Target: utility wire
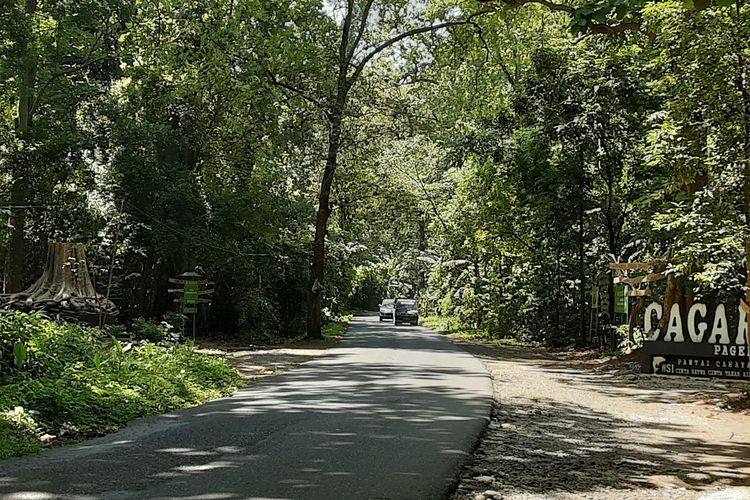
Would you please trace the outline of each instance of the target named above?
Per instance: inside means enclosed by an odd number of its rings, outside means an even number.
[[[175,233],[185,238],[190,239],[202,246],[211,248],[237,256],[246,257],[254,257],[269,256],[272,254],[266,253],[248,253],[231,250],[208,243],[175,228],[168,223],[164,221],[123,200],[124,204],[148,218]],[[56,208],[60,205],[0,205],[0,210],[5,209],[29,209],[42,208],[47,209]]]
[[[243,257],[252,257],[269,256],[272,254],[266,253],[247,253],[231,250],[208,243],[199,239],[180,230],[175,228],[167,222],[161,220],[126,201],[124,203],[129,207],[175,233],[186,238],[198,243],[199,245]]]

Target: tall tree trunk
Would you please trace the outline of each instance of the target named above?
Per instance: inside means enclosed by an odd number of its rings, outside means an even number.
[[[28,154],[28,149],[24,143],[30,139],[32,126],[38,61],[33,47],[29,47],[28,38],[24,38],[19,48],[24,59],[20,75],[17,93],[18,97],[18,113],[16,121],[16,137],[24,147],[15,156],[12,172],[12,183],[10,191],[11,219],[12,228],[6,251],[4,288],[7,293],[22,291],[24,284],[26,259],[25,230],[25,207],[28,199],[29,163],[26,158]],[[37,0],[25,0],[24,9],[29,24],[37,8]]]
[[[420,211],[418,222],[418,249],[421,255],[427,250],[427,231],[424,211]],[[415,298],[421,297],[422,292],[426,287],[427,278],[426,275],[426,270],[424,264],[422,264],[419,269],[418,278],[415,294]]]
[[[579,337],[581,341],[585,341],[587,332],[586,331],[586,318],[587,314],[586,299],[586,284],[585,280],[586,276],[585,267],[585,252],[584,229],[584,216],[583,203],[579,215],[579,240],[578,245],[579,259]]]
[[[585,176],[585,172],[584,153],[582,148],[579,149],[580,169],[580,174],[579,185],[580,189],[579,210],[579,232],[578,236],[579,270],[579,337],[581,341],[585,341],[586,337],[586,296],[585,292],[586,288],[585,277],[586,277],[585,264],[585,253],[584,228],[585,202],[584,198],[585,192],[584,186]]]
[[[743,197],[746,225],[750,226],[750,91],[748,87],[748,70],[746,61],[743,54],[746,49],[746,39],[743,35],[743,26],[742,9],[744,2],[738,0],[735,4],[737,19],[737,29],[739,33],[737,37],[736,55],[738,66],[738,72],[737,85],[742,97],[743,107],[743,160],[744,164],[743,187]],[[750,235],[746,235],[745,244],[746,270],[746,292],[745,301],[750,304]],[[750,327],[750,315],[748,315],[748,324]]]
[[[337,161],[341,143],[341,125],[346,95],[339,93],[340,105],[331,113],[327,157],[318,199],[318,207],[313,252],[313,259],[311,275],[308,292],[307,307],[307,336],[311,338],[320,339],[322,335],[321,301],[323,289],[326,250],[325,244],[328,222],[331,214],[330,201],[331,190],[337,165]]]

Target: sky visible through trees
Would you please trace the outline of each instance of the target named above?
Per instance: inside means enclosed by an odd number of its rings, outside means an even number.
[[[348,310],[372,308],[393,290],[389,282],[409,284],[425,312],[449,316],[489,334],[563,344],[592,341],[614,321],[614,289],[605,274],[609,262],[662,260],[669,279],[654,288],[674,301],[734,302],[745,293],[750,192],[750,7],[743,2],[608,0],[590,2],[533,0],[464,2],[245,0],[130,2],[119,0],[13,0],[0,5],[0,154],[5,292],[21,291],[41,275],[49,241],[85,243],[94,287],[103,290],[113,261],[112,296],[125,322],[140,317],[159,318],[173,308],[168,279],[199,265],[216,284],[212,306],[201,320],[205,329],[243,337],[319,335],[322,320]],[[594,289],[607,301],[592,312]]]

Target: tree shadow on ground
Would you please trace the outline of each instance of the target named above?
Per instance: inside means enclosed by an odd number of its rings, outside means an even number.
[[[480,357],[492,372],[499,401],[482,442],[460,485],[458,498],[474,498],[475,493],[490,489],[505,493],[526,495],[599,494],[604,490],[632,491],[635,498],[652,498],[651,487],[682,488],[687,491],[720,487],[750,487],[750,441],[732,434],[731,429],[743,431],[742,416],[710,412],[694,404],[718,397],[738,385],[734,382],[639,375],[622,369],[565,359],[564,355],[525,347],[464,344],[464,348]],[[517,384],[529,384],[529,391],[515,390]],[[660,497],[670,495],[666,489],[659,492]],[[732,428],[710,428],[729,424]]]
[[[211,500],[261,498],[335,499],[440,499],[449,494],[458,472],[469,458],[467,453],[486,425],[491,399],[488,375],[470,355],[458,351],[445,339],[421,330],[372,323],[357,324],[356,334],[326,356],[207,405],[143,420],[121,432],[74,447],[1,464],[0,497],[13,500],[33,497],[77,500],[122,499],[192,499]],[[478,453],[493,461],[499,485],[515,485],[530,491],[548,493],[562,490],[583,493],[606,487],[637,487],[652,470],[679,472],[679,478],[689,479],[688,473],[702,470],[699,464],[686,464],[669,450],[686,449],[713,451],[711,443],[671,441],[656,449],[618,441],[615,430],[635,424],[551,400],[497,407],[491,429]],[[715,451],[727,460],[750,456],[746,445]],[[733,484],[746,484],[726,471],[725,479]]]
[[[441,498],[447,494],[472,445],[487,423],[491,401],[490,382],[480,363],[442,339],[420,330],[361,324],[356,336],[329,354],[282,375],[262,381],[229,397],[189,410],[148,418],[118,433],[78,446],[5,463],[0,478],[0,498],[63,498],[92,500],[106,498],[170,498],[174,499],[295,498],[313,499],[352,498]]]
[[[722,398],[726,393],[736,391],[747,385],[749,381],[726,380],[669,376],[660,376],[638,373],[634,363],[618,363],[606,362],[601,359],[592,359],[585,361],[566,352],[549,352],[541,348],[517,346],[494,346],[474,342],[470,343],[461,342],[462,348],[488,362],[501,361],[510,361],[538,369],[551,376],[557,381],[576,387],[587,385],[592,390],[602,394],[627,398],[641,402],[659,404],[716,402]]]
[[[634,428],[634,421],[614,418],[611,414],[553,400],[539,400],[522,404],[496,404],[491,422],[471,464],[466,469],[458,494],[459,498],[473,498],[474,492],[488,489],[540,494],[597,492],[604,489],[625,490],[647,489],[663,486],[666,480],[671,486],[691,489],[718,482],[725,486],[750,486],[750,475],[737,469],[750,467],[750,445],[741,443],[712,443],[697,439],[667,437],[653,443],[646,439],[623,442],[621,430]],[[648,429],[661,434],[677,430],[674,425],[649,422]]]

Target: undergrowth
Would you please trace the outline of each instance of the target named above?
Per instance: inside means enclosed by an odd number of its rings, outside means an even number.
[[[351,314],[339,316],[324,324],[321,329],[322,339],[310,339],[304,334],[298,336],[290,339],[284,344],[289,347],[298,346],[310,346],[331,347],[336,344],[346,332],[348,325],[352,318]]]
[[[115,431],[132,419],[197,405],[232,392],[241,382],[239,375],[223,360],[195,352],[192,346],[180,345],[163,346],[143,342],[138,345],[124,344],[114,338],[103,338],[98,330],[69,323],[60,323],[45,319],[42,315],[1,311],[0,316],[0,459],[36,452],[43,448],[42,435],[48,441],[75,440]]]
[[[466,325],[456,318],[448,316],[427,316],[420,318],[420,324],[438,333],[447,335],[455,339],[468,340],[480,340],[487,343],[502,345],[533,345],[533,344],[509,337],[501,337],[486,330],[482,329],[476,329]]]

